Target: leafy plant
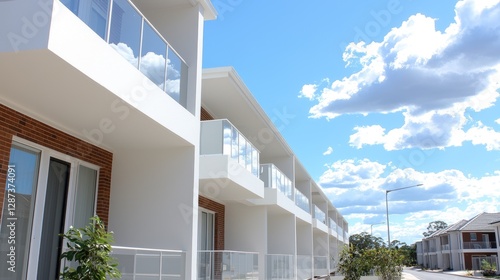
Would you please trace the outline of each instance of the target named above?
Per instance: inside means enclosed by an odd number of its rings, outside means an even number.
[[[352,244],[346,247],[340,252],[339,261],[337,269],[343,275],[345,280],[359,280],[363,276],[367,275],[370,271],[372,266],[370,262],[365,261],[363,257],[363,251],[357,249]]]
[[[360,250],[351,244],[352,245],[344,247],[340,254],[340,258],[337,269],[343,275],[345,280],[359,280],[363,276],[370,275],[373,270],[382,280],[391,280],[398,279],[401,275],[404,257],[399,250],[393,249],[389,249],[384,247],[362,250]]]
[[[483,276],[495,276],[496,274],[496,267],[486,260],[484,258],[481,262],[481,267]]]
[[[61,254],[61,259],[65,259],[69,262],[77,262],[65,267],[61,275],[61,279],[66,280],[106,280],[108,277],[112,279],[119,279],[121,274],[117,267],[117,263],[115,259],[110,256],[111,250],[111,243],[114,241],[112,232],[107,232],[103,223],[98,216],[94,216],[86,227],[78,229],[72,227],[62,236],[69,241],[67,243],[68,250]]]
[[[374,266],[374,270],[376,275],[380,276],[384,280],[392,280],[399,279],[401,276],[404,257],[399,250],[384,248],[377,248],[379,249],[369,250],[365,252],[365,258],[371,260]]]

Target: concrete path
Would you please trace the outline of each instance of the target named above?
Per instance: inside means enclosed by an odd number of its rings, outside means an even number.
[[[402,272],[402,275],[401,280],[419,280],[419,279],[412,275],[408,273]]]

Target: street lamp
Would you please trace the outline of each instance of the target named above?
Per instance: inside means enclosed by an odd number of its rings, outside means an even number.
[[[415,185],[399,188],[388,190],[387,189],[385,193],[386,199],[386,210],[387,228],[388,246],[389,250],[391,245],[390,237],[389,222],[388,201],[388,193],[391,192],[406,189],[421,186],[424,184],[418,184],[416,185]]]

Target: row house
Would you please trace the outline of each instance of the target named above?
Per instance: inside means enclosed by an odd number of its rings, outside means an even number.
[[[416,243],[417,247],[417,260],[419,264],[425,267],[433,269],[454,270],[481,270],[481,263],[485,260],[498,267],[498,257],[499,253],[498,244],[499,240],[498,225],[496,229],[494,223],[500,221],[500,213],[482,213],[469,220],[462,220],[444,229],[439,230],[431,235]]]
[[[268,116],[263,111],[232,68],[202,70],[203,22],[217,18],[217,13],[210,0],[8,0],[0,2],[0,164],[0,226],[0,279],[56,279],[63,266],[59,257],[65,246],[60,237],[70,226],[83,227],[97,214],[114,234],[113,254],[119,261],[123,279],[301,279],[328,273],[334,269],[339,249],[348,242],[348,224],[300,163]]]
[[[218,233],[224,232],[224,236],[216,236],[214,245],[210,242],[202,243],[200,259],[204,260],[209,269],[203,271],[203,275],[209,275],[218,259],[216,254],[232,254],[232,258],[240,255],[251,256],[259,263],[257,275],[266,275],[267,279],[304,279],[319,275],[325,275],[334,270],[339,251],[348,240],[348,224],[307,172],[281,135],[277,127],[285,126],[294,120],[284,119],[286,113],[280,111],[278,116],[267,116],[252,95],[232,66],[203,70],[202,92],[200,179],[199,191],[201,200],[208,202],[206,208],[200,203],[199,215],[214,216],[220,221],[212,224],[207,233],[200,231],[202,241],[213,232]],[[223,265],[216,268],[224,271],[223,279],[235,279],[237,273],[225,270],[228,266]],[[219,204],[217,209],[208,206]]]

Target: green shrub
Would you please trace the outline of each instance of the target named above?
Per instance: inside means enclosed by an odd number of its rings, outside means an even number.
[[[496,274],[496,267],[486,260],[484,258],[481,263],[481,267],[483,276],[495,276]]]
[[[363,276],[369,275],[372,270],[384,280],[391,280],[398,279],[401,275],[404,256],[398,250],[385,248],[384,247],[365,250],[358,250],[352,246],[347,246],[341,251],[338,266],[338,271],[343,275],[345,280],[359,280]]]
[[[61,259],[65,259],[70,262],[77,262],[74,266],[70,264],[65,267],[60,279],[67,280],[106,280],[108,277],[112,279],[119,279],[121,275],[118,269],[116,260],[110,256],[111,250],[111,243],[114,242],[112,232],[107,232],[103,223],[98,216],[94,216],[86,227],[80,229],[70,228],[67,233],[62,235],[67,241],[68,250],[61,254]]]

